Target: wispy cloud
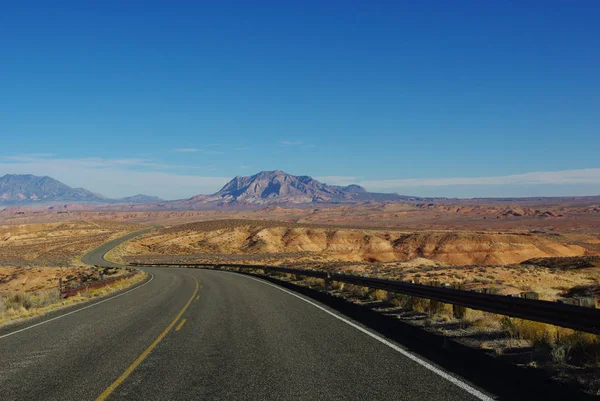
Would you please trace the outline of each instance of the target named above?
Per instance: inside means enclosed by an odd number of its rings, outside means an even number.
[[[30,157],[45,158],[54,157],[57,155],[54,153],[23,153],[16,156]]]
[[[300,146],[304,144],[305,143],[301,140],[280,140],[279,143],[280,145],[285,146]]]
[[[546,172],[534,172],[521,174],[498,176],[474,177],[438,178],[406,179],[397,179],[364,181],[361,183],[370,188],[387,189],[413,187],[434,187],[468,185],[554,185],[577,184],[600,184],[600,168],[591,168],[589,169],[569,170]]]
[[[322,176],[318,177],[314,177],[319,181],[332,185],[339,185],[344,186],[352,184],[356,184],[359,180],[358,181],[358,177],[352,176]]]
[[[252,166],[242,165],[238,167],[242,168],[240,169],[247,169],[251,167]]]
[[[224,153],[225,152],[213,149],[220,146],[220,144],[216,143],[213,144],[208,144],[198,148],[193,147],[179,148],[174,149],[173,151],[183,153],[194,153],[199,152],[203,154],[209,154],[213,155],[224,154]]]
[[[373,192],[390,192],[407,193],[414,195],[471,197],[469,196],[543,196],[595,195],[600,194],[600,168],[590,168],[588,169],[568,170],[545,172],[533,172],[520,174],[497,176],[467,177],[424,178],[404,179],[367,180],[351,176],[326,176],[316,177],[320,181],[335,185],[341,185],[358,184]]]
[[[247,147],[238,147],[234,149],[237,151],[242,151],[249,150],[249,148]]]

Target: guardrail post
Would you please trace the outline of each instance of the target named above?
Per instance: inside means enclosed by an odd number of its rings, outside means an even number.
[[[467,308],[465,306],[457,305],[453,305],[455,304],[452,305],[453,311],[453,316],[457,319],[462,319],[465,317]],[[464,290],[464,285],[460,284],[456,285],[454,285],[453,288],[459,290]]]
[[[62,284],[62,277],[60,277],[58,278],[58,282],[59,296],[62,292],[63,287]]]
[[[437,300],[433,299],[429,299],[429,314],[432,315],[438,312],[441,307],[441,302]],[[439,287],[440,283],[436,281],[432,282],[428,284],[433,287]]]
[[[324,280],[325,289],[328,290],[331,288],[333,281],[329,272],[328,271],[327,276]]]

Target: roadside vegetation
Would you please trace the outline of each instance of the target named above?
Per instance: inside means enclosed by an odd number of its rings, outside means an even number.
[[[143,271],[137,274],[114,282],[103,287],[83,290],[75,295],[64,299],[60,296],[58,288],[32,291],[0,291],[0,326],[39,316],[52,311],[96,298],[102,297],[127,288],[144,280],[147,275]]]

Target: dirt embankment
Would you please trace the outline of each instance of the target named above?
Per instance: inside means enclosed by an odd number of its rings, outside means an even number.
[[[519,263],[532,258],[549,257],[584,256],[592,252],[580,238],[576,240],[562,235],[473,232],[405,232],[389,230],[373,230],[334,228],[330,227],[243,220],[239,221],[225,220],[225,221],[188,224],[159,230],[127,245],[126,253],[130,255],[172,255],[223,254],[245,255],[262,254],[300,254],[305,257],[312,256],[324,261],[376,262],[408,261],[417,258],[424,258],[452,265],[494,265]]]

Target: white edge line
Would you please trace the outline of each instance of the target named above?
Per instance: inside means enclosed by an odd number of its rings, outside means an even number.
[[[0,339],[5,338],[24,331],[37,327],[50,322],[64,317],[84,310],[98,305],[111,300],[127,294],[138,289],[143,287],[148,284],[153,280],[154,276],[152,273],[147,273],[151,275],[151,277],[147,282],[141,285],[122,293],[81,308],[55,317],[21,329],[0,336]]]
[[[345,318],[328,310],[322,306],[286,289],[266,281],[245,275],[241,275],[248,278],[273,287],[291,295],[317,308],[360,331],[367,335],[384,344],[427,369],[447,380],[470,394],[483,401],[494,401],[494,399],[478,390],[466,383],[460,380],[412,353],[398,346],[386,339],[378,335],[373,333]],[[227,272],[235,274],[234,272]]]

